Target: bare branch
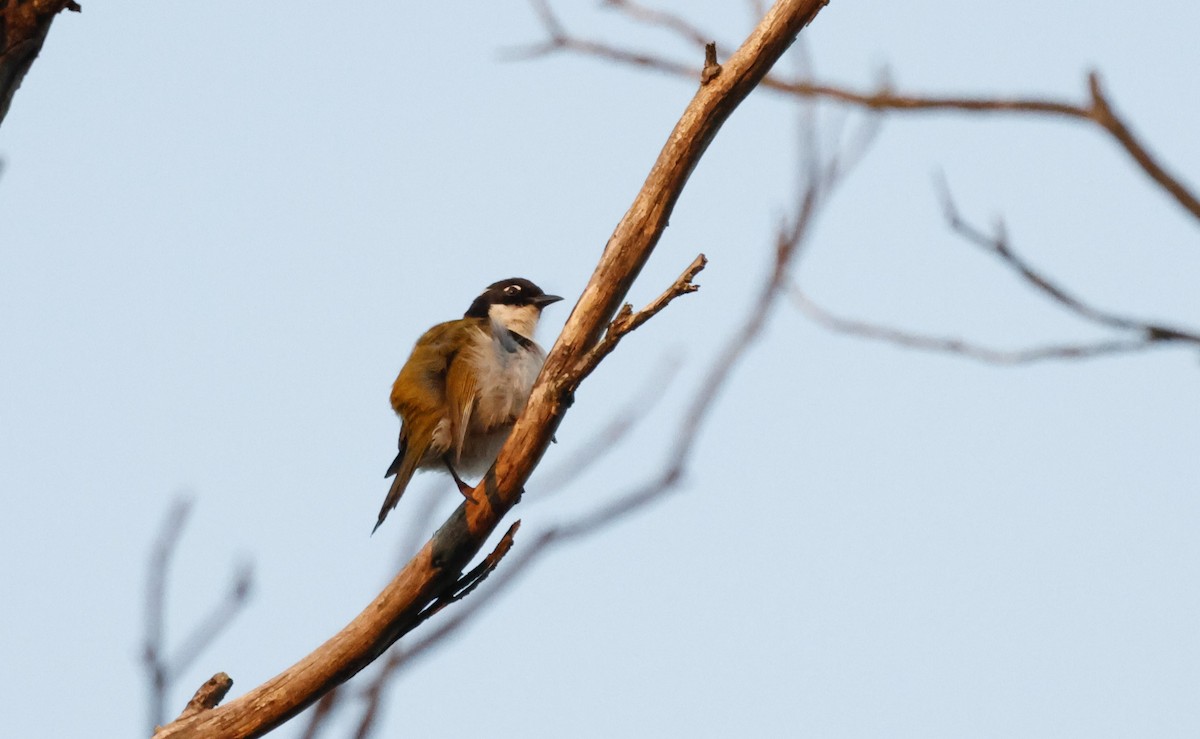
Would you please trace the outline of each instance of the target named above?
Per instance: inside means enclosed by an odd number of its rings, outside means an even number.
[[[441,597],[418,615],[419,622],[426,620],[450,605],[467,596],[491,574],[512,548],[515,534],[520,527],[522,521],[518,520],[513,523],[502,537],[492,552],[488,555],[474,568],[463,576]]]
[[[1087,117],[1110,133],[1120,144],[1146,174],[1173,197],[1183,208],[1191,213],[1195,218],[1200,219],[1200,201],[1194,193],[1166,170],[1130,130],[1127,125],[1113,110],[1101,86],[1098,73],[1094,70],[1089,73],[1088,80],[1091,102]]]
[[[986,114],[1005,113],[1060,116],[1089,122],[1104,130],[1127,154],[1137,166],[1194,218],[1200,220],[1200,197],[1161,164],[1115,111],[1104,92],[1097,73],[1093,71],[1088,74],[1089,101],[1085,104],[1038,98],[963,97],[896,93],[886,87],[870,92],[860,92],[841,86],[815,83],[806,79],[784,79],[776,75],[769,75],[760,83],[763,88],[790,95],[819,98],[843,104],[883,112],[935,112],[939,111]],[[541,18],[550,38],[545,42],[522,49],[514,58],[532,58],[559,51],[568,51],[605,60],[689,78],[699,78],[703,72],[692,65],[677,62],[660,56],[570,34],[550,11],[544,0],[533,1],[545,11]],[[692,27],[676,28],[673,24],[654,19],[659,11],[643,10],[626,13],[631,19],[669,28],[691,41],[696,41]]]
[[[164,728],[156,737],[257,737],[282,723],[363,668],[419,623],[422,612],[456,585],[459,574],[519,497],[525,482],[543,454],[564,415],[571,390],[578,384],[577,363],[596,343],[660,239],[685,183],[721,126],[824,5],[824,0],[779,0],[741,47],[723,63],[723,72],[709,84],[700,87],[668,138],[641,191],[614,231],[589,282],[549,354],[526,407],[514,427],[495,464],[475,490],[470,505],[465,501],[374,601],[337,635],[287,670],[244,695],[213,710]]]
[[[914,349],[953,354],[995,365],[1017,365],[1049,360],[1085,359],[1108,355],[1140,351],[1163,343],[1144,338],[1124,339],[1082,344],[1049,345],[1013,350],[994,349],[957,338],[929,336],[888,326],[849,319],[834,315],[817,304],[794,283],[789,290],[794,304],[813,321],[833,331]]]
[[[165,697],[169,681],[169,671],[164,654],[167,573],[191,508],[191,499],[182,496],[175,499],[169,509],[152,549],[148,569],[145,602],[143,648],[143,663],[149,679],[148,723],[151,728],[157,726],[165,719]]]
[[[614,319],[610,323],[603,339],[582,357],[575,370],[580,381],[590,375],[597,365],[613,351],[624,336],[635,330],[666,307],[669,303],[679,296],[696,292],[700,286],[693,283],[694,278],[707,264],[706,256],[700,253],[668,289],[643,309],[634,314],[629,303],[624,304]]]
[[[995,235],[988,235],[962,218],[944,180],[938,179],[945,217],[952,230],[971,243],[998,257],[1032,287],[1084,320],[1109,328],[1139,333],[1146,344],[1153,342],[1183,342],[1200,344],[1200,333],[1118,315],[1094,307],[1072,294],[1035,268],[1011,249],[1002,224],[998,225]],[[1105,354],[1126,349],[1106,349],[1089,355]]]
[[[1200,345],[1200,332],[1188,331],[1118,315],[1094,307],[1069,292],[1014,252],[1001,223],[993,236],[967,222],[961,215],[943,179],[937,181],[947,223],[954,232],[969,242],[998,257],[1038,292],[1085,321],[1125,334],[1116,338],[1093,342],[1043,345],[1011,350],[996,349],[958,338],[931,336],[880,324],[848,319],[834,314],[816,303],[796,284],[791,284],[790,295],[794,304],[812,320],[833,331],[920,350],[952,354],[994,365],[1012,366],[1051,360],[1080,360],[1135,352],[1180,343]]]
[[[353,735],[354,739],[367,739],[378,725],[383,695],[391,680],[407,661],[408,651],[403,645],[398,645],[387,654],[376,676],[361,692],[364,705],[357,727]]]
[[[823,309],[793,288],[793,298],[806,314],[832,330],[917,348],[958,354],[994,364],[1019,364],[1050,359],[1080,359],[1137,351],[1171,342],[1200,343],[1200,332],[1130,318],[1097,309],[1066,291],[1012,251],[1000,225],[992,236],[962,220],[944,183],[941,188],[945,216],[955,232],[998,257],[1037,290],[1084,320],[1136,336],[1082,344],[1061,344],[1013,350],[996,350],[959,339],[921,335],[885,326],[843,319]],[[1107,132],[1148,176],[1194,217],[1200,220],[1200,199],[1159,163],[1113,109],[1094,70],[1088,76],[1089,103],[1085,105],[1037,98],[946,97],[896,94],[885,79],[875,92],[864,93],[833,85],[813,83],[803,70],[799,78],[788,80],[769,74],[762,82],[763,87],[799,97],[823,99],[876,112],[953,111],[971,113],[1011,113],[1058,116],[1091,122]],[[572,35],[555,18],[552,42],[542,52],[565,50],[678,75],[704,78],[704,71],[659,57]],[[615,2],[633,21],[668,29],[696,44],[703,40],[692,25],[672,20],[673,16],[629,3]],[[828,163],[830,172],[835,175],[838,165],[835,158]],[[803,129],[812,137],[815,126],[811,123]],[[876,131],[864,130],[869,140]]]
[[[501,53],[501,58],[514,61],[538,58],[559,51],[572,51],[596,57],[606,57],[618,62],[651,68],[657,68],[665,62],[651,54],[644,54],[619,49],[600,42],[587,41],[569,34],[546,0],[529,0],[542,25],[547,37],[545,41],[509,49]],[[689,65],[668,63],[671,68],[664,70],[678,75],[699,77],[700,73]]]
[[[620,11],[634,20],[652,26],[662,28],[670,31],[695,45],[699,48],[705,48],[714,36],[703,31],[689,21],[682,17],[662,10],[655,9],[627,0],[604,0],[604,4],[609,7]],[[758,14],[755,19],[761,18],[763,14]]]
[[[366,739],[374,729],[379,715],[383,693],[393,678],[415,653],[423,652],[424,648],[413,650],[399,647],[391,651],[374,677],[360,693],[365,702],[354,739]],[[463,599],[488,578],[511,549],[514,543],[514,537],[521,524],[519,520],[512,524],[489,555],[469,573],[460,578],[459,583],[444,597],[440,599],[422,613],[422,621],[426,620],[450,605]],[[460,623],[462,618],[455,618],[451,623]]]

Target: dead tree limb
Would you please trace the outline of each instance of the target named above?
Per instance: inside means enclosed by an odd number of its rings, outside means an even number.
[[[538,559],[557,547],[589,537],[669,496],[684,485],[688,462],[706,418],[739,363],[759,338],[777,303],[787,288],[789,268],[801,253],[811,231],[811,225],[818,210],[856,162],[861,161],[877,127],[874,120],[866,120],[854,138],[856,148],[836,150],[830,155],[822,157],[816,137],[804,137],[807,180],[791,215],[777,230],[774,259],[748,314],[713,358],[674,433],[669,436],[674,439],[661,471],[588,512],[542,531],[513,558],[487,589],[415,639],[390,652],[376,676],[362,692],[366,705],[355,737],[365,739],[378,726],[382,693],[394,676],[445,641],[491,601],[521,577]],[[634,315],[651,315],[676,296],[692,291],[691,281],[704,262],[698,257],[671,286],[645,309],[637,314],[623,308],[608,330],[620,330]],[[593,454],[603,453],[604,442],[599,440],[591,448]],[[804,117],[802,126],[811,123]]]
[[[474,503],[464,503],[373,602],[338,634],[287,670],[229,703],[168,726],[154,736],[158,739],[189,737],[258,737],[273,729],[367,666],[417,623],[422,612],[457,583],[462,572],[521,494],[522,487],[549,444],[582,377],[578,369],[580,358],[595,345],[661,237],[674,206],[693,169],[725,121],[828,0],[778,0],[736,53],[726,60],[721,73],[698,90],[669,137],[640,192],[610,238],[594,272],[549,355],[527,404],[493,467],[474,491]]]

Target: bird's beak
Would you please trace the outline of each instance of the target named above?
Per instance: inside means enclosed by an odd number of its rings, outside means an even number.
[[[561,296],[545,294],[533,299],[534,304],[541,308],[543,308],[548,305],[563,300]]]

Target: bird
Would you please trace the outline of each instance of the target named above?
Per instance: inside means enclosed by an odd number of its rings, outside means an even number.
[[[464,482],[460,475],[478,476],[492,465],[525,403],[545,360],[545,352],[532,338],[543,308],[563,298],[548,294],[525,278],[510,278],[490,284],[470,305],[462,318],[434,325],[418,339],[392,386],[390,402],[401,422],[397,455],[384,476],[394,478],[377,518],[373,534],[396,505],[417,470],[447,470],[464,496],[471,500],[472,486]]]

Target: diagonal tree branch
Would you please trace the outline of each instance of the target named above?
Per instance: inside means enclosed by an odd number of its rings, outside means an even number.
[[[566,410],[568,400],[579,380],[577,367],[580,357],[594,346],[661,237],[674,206],[695,166],[725,121],[821,9],[827,0],[778,0],[717,77],[700,87],[668,138],[643,187],[613,233],[590,280],[549,355],[524,410],[493,467],[474,491],[475,503],[464,503],[370,605],[337,635],[279,675],[229,703],[164,728],[155,737],[258,737],[290,718],[365,667],[418,623],[421,612],[454,585],[463,570],[520,495],[524,484],[547,447]]]
[[[774,260],[761,291],[742,325],[735,329],[705,375],[675,433],[670,435],[675,441],[660,473],[588,513],[539,533],[493,581],[493,585],[431,629],[423,630],[418,638],[390,650],[368,685],[358,691],[364,705],[355,738],[366,739],[379,725],[384,691],[397,674],[439,645],[469,621],[495,597],[517,580],[535,561],[557,547],[604,531],[608,526],[671,494],[682,486],[688,459],[709,411],[738,364],[759,337],[784,288],[789,265],[798,257],[819,203],[823,202],[856,162],[860,162],[877,129],[877,121],[868,119],[852,139],[853,147],[839,147],[822,161],[816,136],[802,136],[806,178],[792,218],[779,227]],[[706,262],[701,254],[658,298],[636,314],[626,303],[598,347],[615,340],[660,311],[676,297],[695,290],[692,280]],[[632,410],[585,448],[588,460],[559,466],[575,473],[609,449],[636,415]],[[315,712],[305,737],[314,737],[314,726],[323,720]],[[490,572],[496,565],[496,553],[478,569]],[[809,116],[801,116],[801,128],[813,125]],[[503,539],[496,552],[507,553],[508,546]],[[633,403],[634,408],[643,408],[652,398]],[[328,701],[324,697],[317,705],[328,710]],[[649,386],[661,388],[661,381]],[[543,489],[538,500],[547,497]]]
[[[356,737],[363,739],[376,724],[380,694],[385,682],[457,631],[477,612],[518,579],[538,559],[556,547],[599,533],[610,525],[668,496],[682,486],[689,459],[708,414],[736,367],[762,333],[774,307],[787,285],[788,269],[798,256],[811,231],[811,224],[819,206],[848,171],[850,163],[861,161],[863,150],[838,151],[821,163],[815,137],[803,138],[810,166],[805,170],[809,175],[791,218],[779,227],[774,260],[747,317],[733,332],[710,365],[673,436],[674,441],[661,472],[588,513],[541,532],[530,545],[526,546],[493,581],[493,585],[416,640],[388,654],[383,672],[366,691],[369,703]],[[867,121],[855,142],[862,147],[868,147],[875,122]],[[663,296],[671,295],[675,287],[691,280],[687,271]]]

